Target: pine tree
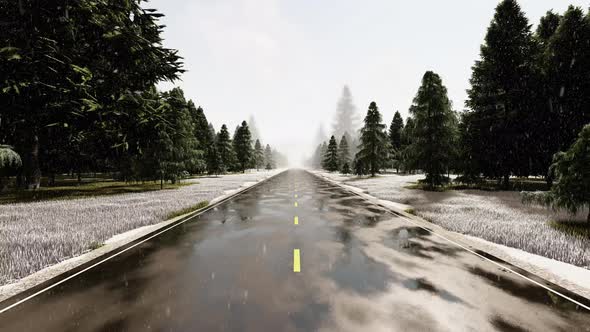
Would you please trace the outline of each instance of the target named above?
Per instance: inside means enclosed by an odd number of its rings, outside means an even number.
[[[272,150],[270,146],[270,145],[267,144],[265,148],[264,154],[264,158],[267,171],[268,170],[270,170],[274,168],[274,162]]]
[[[402,166],[405,172],[410,172],[415,169],[414,160],[412,156],[411,145],[413,142],[414,129],[415,127],[414,120],[411,116],[407,116],[406,123],[402,131],[402,146],[400,150],[397,154],[397,159],[399,159]]]
[[[338,146],[338,164],[341,166],[346,165],[344,164],[350,165],[350,150],[347,139],[346,135],[347,134],[343,135]]]
[[[415,120],[415,126],[413,134],[413,142],[411,147],[416,163],[426,174],[426,181],[432,187],[442,184],[453,156],[456,133],[456,122],[446,90],[438,74],[428,70],[422,78],[422,84],[418,91],[410,110]]]
[[[261,144],[259,139],[256,139],[254,151],[254,154],[255,166],[257,170],[264,167],[265,166],[264,161],[264,151]]]
[[[375,102],[371,102],[366,116],[364,120],[364,125],[361,131],[359,151],[356,155],[357,164],[362,164],[365,169],[373,176],[383,167],[388,157],[388,147],[387,136],[385,132],[385,126],[382,122],[381,115]]]
[[[484,43],[481,47],[481,57],[472,68],[471,87],[468,91],[468,100],[466,104],[474,111],[473,121],[481,128],[477,131],[481,136],[475,141],[486,148],[478,157],[484,175],[503,178],[504,186],[508,186],[509,176],[513,174],[527,175],[530,171],[531,149],[535,145],[532,140],[534,127],[529,124],[534,120],[534,112],[538,107],[535,85],[539,80],[535,67],[538,56],[538,48],[533,38],[528,21],[515,0],[504,0],[496,7],[496,12],[487,32]]]
[[[338,145],[334,136],[331,136],[326,153],[324,156],[324,161],[325,169],[331,172],[337,171],[339,170],[338,153]]]
[[[390,154],[392,158],[392,165],[399,170],[400,160],[400,152],[402,148],[402,134],[404,126],[402,118],[398,110],[396,111],[392,120],[389,130],[389,140],[391,149]]]
[[[559,135],[557,137],[559,150],[563,150],[571,145],[584,125],[590,122],[590,21],[581,8],[570,6],[559,21],[559,25],[554,34],[550,37],[545,53],[547,60],[546,66],[550,86],[549,91],[551,107],[557,115]]]
[[[231,169],[234,162],[234,156],[233,147],[229,135],[226,124],[223,124],[220,131],[217,135],[216,145],[217,149],[217,153],[219,154],[221,161],[221,172],[223,173]]]
[[[223,162],[220,154],[218,153],[216,144],[212,144],[207,150],[206,155],[207,170],[208,174],[213,174],[217,175],[223,172]]]
[[[246,121],[243,121],[240,127],[236,131],[234,143],[234,148],[239,166],[239,171],[240,169],[243,174],[250,164],[251,160],[253,156],[251,139],[251,135]]]
[[[335,137],[340,137],[346,133],[356,136],[357,125],[356,108],[353,103],[351,93],[349,87],[345,85],[343,89],[341,98],[338,102],[333,130]]]
[[[590,208],[590,166],[590,125],[588,123],[579,134],[577,139],[567,151],[555,154],[554,158],[554,162],[551,166],[551,172],[555,173],[556,182],[552,187],[550,191],[546,193],[524,193],[523,201],[528,202],[535,202],[544,205],[550,206],[555,210],[563,209],[575,215],[579,210],[586,208]],[[590,210],[586,220],[590,227]]]

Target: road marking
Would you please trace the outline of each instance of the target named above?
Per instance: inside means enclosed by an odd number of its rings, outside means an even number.
[[[296,194],[293,196],[296,198],[298,198],[298,195]]]
[[[294,249],[293,256],[293,271],[295,272],[299,272],[301,271],[300,262],[300,250],[298,249]]]
[[[294,204],[295,207],[298,207],[298,203],[296,201]]]
[[[294,224],[297,225],[299,224],[298,216],[295,216],[294,219]]]

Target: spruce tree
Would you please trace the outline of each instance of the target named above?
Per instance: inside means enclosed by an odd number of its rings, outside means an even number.
[[[236,131],[235,139],[234,144],[234,148],[239,166],[239,170],[243,173],[247,169],[251,162],[253,155],[251,137],[250,131],[246,121],[243,121],[240,127]]]
[[[504,186],[508,186],[509,176],[513,174],[525,175],[530,171],[528,167],[532,158],[530,152],[534,145],[533,136],[534,126],[529,125],[534,121],[534,112],[538,107],[535,84],[539,81],[535,67],[538,56],[538,48],[533,38],[528,21],[515,0],[503,0],[497,7],[494,17],[487,31],[484,43],[481,47],[481,59],[475,63],[470,81],[471,87],[468,91],[468,100],[466,104],[475,112],[473,119],[480,128],[477,132],[482,135],[475,141],[486,148],[478,158],[484,175],[503,178]]]
[[[217,153],[219,154],[221,161],[221,172],[223,173],[231,169],[232,165],[234,161],[233,158],[233,154],[234,154],[232,145],[227,127],[225,124],[223,124],[220,131],[217,135],[216,145],[217,149]]]
[[[560,134],[557,138],[559,150],[563,150],[571,145],[584,125],[590,122],[590,21],[584,14],[581,8],[570,6],[560,19],[558,28],[550,38],[545,52],[547,60],[546,66],[549,77],[549,90],[551,106],[557,114],[558,130]]]
[[[426,173],[426,181],[432,187],[443,183],[444,175],[447,171],[452,159],[457,128],[455,116],[451,108],[451,104],[447,94],[447,90],[438,74],[428,70],[422,78],[422,84],[418,91],[410,110],[415,120],[415,125],[411,149],[417,165]]]
[[[388,140],[387,135],[385,132],[385,126],[382,122],[381,115],[375,102],[371,102],[366,116],[364,120],[364,125],[361,131],[359,150],[356,155],[357,164],[362,164],[364,169],[366,169],[373,177],[383,167],[388,157]]]
[[[338,146],[338,163],[342,168],[346,163],[350,168],[350,149],[346,135],[347,134],[343,135]]]
[[[411,116],[407,116],[406,123],[402,131],[402,146],[400,150],[397,154],[397,157],[403,167],[405,172],[412,172],[415,168],[413,161],[411,148],[410,148],[413,141],[413,137],[415,125],[414,124],[414,120]]]
[[[261,144],[259,139],[256,139],[254,151],[254,154],[255,166],[257,170],[264,167],[265,166],[264,161],[264,151]]]
[[[345,85],[343,89],[341,98],[338,102],[333,130],[335,137],[340,137],[346,133],[356,136],[356,132],[358,128],[357,125],[356,107],[353,103],[351,93],[349,87]]]
[[[326,153],[324,156],[324,161],[325,169],[331,172],[337,171],[339,170],[338,145],[334,136],[331,136]]]
[[[223,162],[221,156],[218,152],[216,144],[212,144],[207,150],[206,155],[207,170],[208,174],[212,174],[217,175],[223,172]]]
[[[264,158],[267,171],[268,170],[270,170],[274,168],[274,166],[275,162],[274,162],[272,150],[269,144],[267,144],[265,148],[264,154]]]
[[[404,126],[402,118],[398,110],[396,111],[392,120],[389,130],[389,140],[391,149],[390,153],[392,161],[392,166],[399,170],[401,150],[402,148],[402,135]]]

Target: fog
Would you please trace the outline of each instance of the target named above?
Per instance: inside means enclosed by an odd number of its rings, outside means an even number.
[[[217,130],[225,123],[231,131],[243,120],[254,119],[260,140],[271,145],[287,155],[292,166],[300,166],[313,150],[321,127],[327,137],[332,134],[337,104],[347,84],[360,121],[370,102],[375,100],[388,126],[396,109],[405,118],[422,76],[427,69],[440,74],[456,110],[463,110],[472,65],[479,55],[479,48],[498,1],[493,0],[417,1],[361,1],[331,0],[323,1],[301,0],[153,0],[145,7],[156,8],[165,15],[164,46],[177,49],[184,58],[186,72],[175,85],[181,86],[187,96],[203,107],[209,120]],[[587,7],[588,1],[519,0],[533,27],[548,9],[563,13],[569,4]],[[159,87],[165,90],[172,85],[165,83]]]

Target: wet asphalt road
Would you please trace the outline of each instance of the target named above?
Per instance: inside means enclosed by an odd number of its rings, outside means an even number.
[[[303,171],[291,170],[275,177],[263,184],[46,292],[27,301],[0,315],[0,331],[380,331],[554,331],[590,331],[590,312],[433,234],[398,216]],[[294,272],[294,249],[299,249],[301,272]]]

